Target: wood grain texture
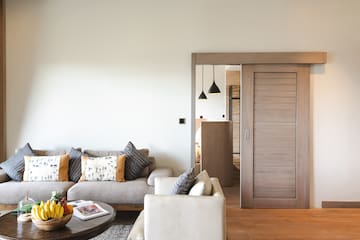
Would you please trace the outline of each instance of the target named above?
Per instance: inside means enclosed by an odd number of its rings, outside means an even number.
[[[360,201],[323,201],[322,204],[322,208],[360,208]]]
[[[6,159],[6,96],[5,63],[5,12],[4,1],[0,0],[0,88],[1,86],[0,95],[0,150],[0,162],[5,161]]]
[[[220,182],[222,186],[230,186],[233,184],[233,180],[232,147],[232,123],[229,121],[203,121],[201,124],[202,133],[201,140],[202,138],[201,147],[201,170],[206,170],[210,176],[218,177]]]
[[[302,239],[311,240],[341,240],[360,239],[360,209],[251,209],[227,208],[227,240],[298,240]]]
[[[227,240],[297,240],[327,240],[360,239],[360,209],[280,209],[243,209],[239,208],[240,203],[239,172],[235,170],[234,175],[234,186],[230,187],[223,187],[226,200],[227,236]],[[346,205],[360,207],[360,202],[329,202],[332,203],[346,203]]]
[[[245,208],[254,208],[253,201],[253,119],[254,113],[253,115],[254,96],[253,98],[254,88],[253,65],[242,65],[243,72],[242,79],[242,105],[241,128],[241,137],[240,141],[241,147],[241,153],[240,157],[241,161],[241,168],[240,166],[241,174],[241,190],[242,188],[241,197],[241,206]]]
[[[242,175],[243,188],[242,197],[242,206],[248,208],[309,208],[309,150],[308,146],[309,142],[309,65],[243,65],[243,123],[242,130],[250,132],[250,136],[245,136],[246,140],[242,139],[241,157],[243,170]]]
[[[229,86],[240,86],[240,71],[226,71],[226,85]]]
[[[253,160],[254,162],[254,198],[260,199],[263,198],[296,198],[296,160],[295,155],[296,133],[296,73],[275,73],[276,77],[271,73],[255,73],[254,80],[254,152]],[[285,84],[278,84],[277,77],[281,78]],[[269,97],[268,101],[263,100],[264,97]],[[284,97],[289,102],[283,102]]]
[[[233,64],[321,64],[326,63],[327,57],[327,52],[256,52],[258,53],[251,52],[246,53],[193,53],[193,57],[195,54],[195,64],[222,64],[226,65]]]

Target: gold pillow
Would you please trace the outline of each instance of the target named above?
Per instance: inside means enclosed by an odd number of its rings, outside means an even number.
[[[25,169],[23,177],[23,181],[68,181],[68,177],[69,161],[70,157],[68,153],[63,155],[51,156],[24,156],[25,164]]]
[[[122,155],[114,156],[94,157],[90,157],[86,155],[83,155],[81,164],[82,174],[80,181],[110,181],[125,182],[125,165],[126,155],[124,154]]]

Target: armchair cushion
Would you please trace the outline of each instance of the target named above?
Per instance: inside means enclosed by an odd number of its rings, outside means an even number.
[[[193,171],[194,171],[194,168],[190,168],[181,175],[178,178],[172,190],[172,194],[188,194],[192,186],[194,185],[195,179]]]
[[[172,177],[173,173],[172,169],[168,168],[155,168],[150,174],[147,180],[148,185],[153,186],[154,186],[155,182],[155,178],[164,177]]]
[[[212,184],[209,176],[206,170],[204,170],[201,172],[196,176],[195,183],[194,187],[199,183],[203,182],[204,184],[204,188],[203,195],[210,195],[212,192]]]

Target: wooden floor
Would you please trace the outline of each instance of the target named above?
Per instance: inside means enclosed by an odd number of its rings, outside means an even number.
[[[239,175],[238,171],[235,175],[235,183],[233,187],[223,189],[226,196],[227,206],[227,240],[268,240],[272,239],[281,240],[313,240],[360,239],[360,209],[307,209],[303,210],[291,209],[240,209]]]

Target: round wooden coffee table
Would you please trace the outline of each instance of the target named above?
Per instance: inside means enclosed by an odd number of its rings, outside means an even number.
[[[31,223],[33,222],[19,223],[17,221],[17,216],[10,213],[4,216],[0,217],[0,239],[47,239],[45,240],[54,239],[88,239],[96,236],[100,234],[109,228],[115,218],[116,214],[115,210],[109,205],[101,202],[95,202],[103,208],[107,210],[110,214],[100,217],[85,221],[83,221],[73,216],[69,223],[62,229],[48,232],[37,229],[35,225]]]

